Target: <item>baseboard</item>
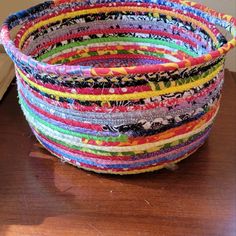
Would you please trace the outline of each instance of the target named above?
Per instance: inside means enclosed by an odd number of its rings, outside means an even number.
[[[4,53],[0,53],[0,100],[1,100],[3,96],[7,90],[7,89],[14,78],[15,76],[14,66],[10,58]]]

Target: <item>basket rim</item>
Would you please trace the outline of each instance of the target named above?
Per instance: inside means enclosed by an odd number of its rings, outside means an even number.
[[[38,61],[29,56],[26,55],[19,50],[15,45],[13,41],[10,37],[10,24],[11,18],[15,16],[19,17],[32,11],[46,3],[50,5],[51,7],[70,2],[80,2],[77,0],[55,0],[51,1],[47,1],[23,11],[18,12],[8,17],[1,28],[0,35],[0,40],[7,52],[14,62],[18,60],[21,60],[25,62],[32,68],[40,72],[54,74],[60,76],[81,76],[85,77],[104,76],[122,76],[130,74],[141,74],[163,72],[199,65],[208,62],[217,58],[223,56],[236,46],[236,19],[232,16],[221,13],[207,7],[202,4],[191,1],[181,0],[168,0],[168,2],[181,5],[189,8],[198,10],[223,22],[230,23],[233,29],[231,29],[233,38],[221,47],[204,55],[198,57],[194,57],[176,62],[171,62],[152,65],[144,65],[124,67],[98,67],[75,65],[76,66],[66,65],[54,65]],[[146,3],[155,3],[151,0],[147,0]]]

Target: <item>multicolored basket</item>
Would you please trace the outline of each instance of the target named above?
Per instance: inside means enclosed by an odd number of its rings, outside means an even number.
[[[116,0],[60,1],[49,1],[10,16],[5,22],[1,31],[1,40],[7,52],[15,63],[20,103],[25,116],[39,142],[54,155],[65,161],[81,168],[101,173],[124,174],[134,174],[156,170],[181,161],[197,150],[205,141],[209,133],[218,110],[224,74],[224,55],[236,45],[236,18],[219,13],[200,4],[184,0]],[[231,33],[235,39],[228,42],[216,26],[220,26]],[[10,37],[10,30],[18,25],[22,25],[13,43]]]

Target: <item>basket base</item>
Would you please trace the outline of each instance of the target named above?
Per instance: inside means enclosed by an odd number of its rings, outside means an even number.
[[[125,169],[121,170],[111,169],[100,169],[96,167],[91,168],[86,165],[64,157],[59,155],[53,151],[48,148],[40,139],[37,135],[35,135],[39,143],[49,152],[54,156],[52,157],[56,157],[62,161],[62,162],[67,163],[76,167],[83,170],[88,171],[94,172],[98,174],[122,175],[128,175],[141,174],[151,172],[153,172],[164,168],[173,170],[173,166],[183,160],[190,156],[194,153],[205,144],[208,134],[204,141],[200,143],[198,147],[194,149],[182,156],[178,158],[173,161],[165,162],[164,164],[160,164],[153,166],[145,167],[141,169],[131,169],[129,170]]]

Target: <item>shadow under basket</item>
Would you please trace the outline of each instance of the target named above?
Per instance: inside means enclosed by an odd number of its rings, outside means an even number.
[[[224,76],[224,57],[236,44],[236,18],[222,14],[196,3],[178,0],[155,0],[144,1],[98,0],[96,1],[47,1],[29,9],[13,14],[6,20],[1,29],[1,41],[15,65],[20,105],[29,124],[40,143],[53,154],[64,161],[84,169],[100,173],[121,174],[134,174],[152,171],[177,163],[196,151],[206,141],[218,110]],[[217,27],[223,28],[230,32],[234,39],[228,42]],[[20,27],[14,42],[10,39],[10,31],[16,26]]]

